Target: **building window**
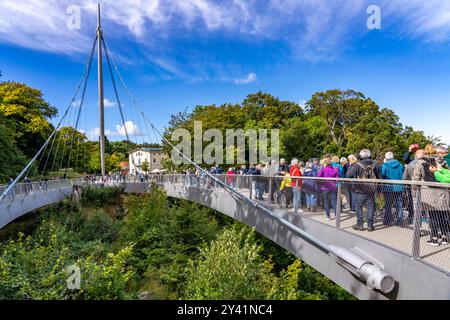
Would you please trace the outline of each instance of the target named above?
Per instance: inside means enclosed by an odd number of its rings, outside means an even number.
[[[156,163],[156,159],[154,157],[153,162],[154,163]]]

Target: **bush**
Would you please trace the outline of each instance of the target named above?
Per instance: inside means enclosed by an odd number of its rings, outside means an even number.
[[[83,206],[88,207],[100,208],[107,205],[118,204],[120,201],[120,195],[124,188],[116,187],[88,187],[83,189],[82,195],[81,199]]]
[[[126,264],[131,252],[131,247],[125,247],[116,254],[111,253],[100,258],[93,252],[86,256],[76,256],[69,246],[65,246],[59,235],[67,230],[54,231],[45,239],[34,239],[30,237],[9,242],[3,246],[0,252],[0,299],[116,299],[122,299],[132,297],[126,293],[125,289],[133,275],[133,271]],[[67,266],[75,265],[80,268],[81,277],[80,290],[70,290],[67,285],[69,275],[66,271]]]
[[[298,299],[297,281],[299,270],[299,262],[295,262],[279,278],[272,273],[273,265],[270,260],[264,261],[261,256],[262,248],[256,243],[253,230],[249,232],[247,228],[226,228],[209,247],[202,248],[198,261],[191,261],[187,271],[188,275],[185,294],[185,298],[190,299],[258,300],[263,299]]]
[[[125,202],[127,213],[121,231],[121,237],[124,244],[132,243],[134,247],[133,255],[130,261],[140,275],[153,279],[157,278],[166,288],[170,292],[174,294],[182,292],[185,284],[185,269],[189,259],[196,257],[199,251],[199,247],[215,238],[219,229],[217,223],[213,217],[209,216],[207,210],[194,204],[186,202],[180,202],[169,204],[166,196],[163,191],[156,189],[149,194],[138,196],[130,196]]]

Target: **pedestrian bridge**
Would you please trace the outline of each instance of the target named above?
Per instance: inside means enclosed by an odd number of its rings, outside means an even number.
[[[405,212],[403,225],[384,226],[382,212],[377,212],[375,216],[375,232],[353,230],[351,226],[356,222],[355,213],[341,205],[345,202],[344,192],[350,183],[344,179],[337,185],[338,198],[335,219],[327,220],[323,211],[308,211],[295,213],[292,208],[284,208],[284,202],[277,203],[277,192],[280,182],[279,177],[267,177],[237,176],[230,180],[226,176],[202,177],[191,175],[158,175],[145,180],[110,180],[105,183],[95,182],[94,186],[124,186],[124,192],[133,193],[145,193],[154,184],[164,188],[168,196],[187,200],[201,204],[216,210],[251,227],[255,227],[257,231],[298,257],[360,299],[450,299],[450,245],[430,246],[426,242],[429,238],[429,226],[422,214],[415,214],[412,220],[412,224],[408,224],[408,213]],[[70,197],[79,197],[85,183],[81,180],[62,180],[15,185],[14,192],[0,202],[0,228],[26,213]],[[422,212],[421,203],[426,201],[421,197],[420,189],[433,188],[425,185],[410,188],[414,193],[414,212]],[[265,182],[268,193],[264,193],[265,200],[255,200],[255,180]],[[275,203],[270,202],[270,193],[274,194]],[[381,182],[377,193],[383,195]],[[440,186],[442,190],[449,191],[448,186]],[[321,179],[313,178],[319,185]],[[377,195],[377,203],[381,198]]]

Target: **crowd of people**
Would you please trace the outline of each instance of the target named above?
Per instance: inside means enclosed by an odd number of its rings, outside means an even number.
[[[430,230],[429,244],[434,246],[447,244],[450,231],[450,210],[449,189],[424,186],[420,188],[421,200],[417,201],[418,188],[406,181],[445,183],[450,183],[449,152],[444,146],[427,145],[422,149],[416,144],[412,144],[399,161],[392,152],[386,152],[382,158],[373,159],[369,149],[360,150],[359,154],[340,158],[336,155],[326,154],[321,158],[312,158],[305,162],[293,158],[289,165],[285,159],[273,160],[265,164],[259,164],[235,168],[231,167],[225,172],[224,182],[232,188],[240,187],[244,180],[237,177],[243,175],[252,176],[252,189],[255,198],[259,200],[267,193],[271,202],[275,202],[281,193],[284,197],[286,207],[292,207],[296,213],[324,210],[327,219],[331,220],[335,217],[338,203],[338,187],[341,191],[343,209],[355,212],[357,221],[353,229],[364,232],[364,221],[367,225],[367,231],[375,231],[374,218],[379,198],[383,207],[382,221],[385,226],[395,225],[403,227],[414,223],[414,214],[419,213],[421,218],[428,219]],[[219,166],[210,167],[209,173],[217,175],[224,174]],[[188,171],[187,173],[201,175],[201,172]],[[352,179],[335,181],[336,178]],[[366,212],[364,218],[364,207]]]
[[[209,173],[215,175],[223,175],[225,183],[232,188],[249,188],[254,199],[263,200],[266,193],[272,203],[283,201],[284,207],[292,207],[295,213],[324,211],[327,219],[331,220],[336,217],[338,205],[342,204],[342,209],[353,211],[357,220],[353,228],[358,231],[364,231],[366,222],[369,233],[374,230],[374,217],[378,206],[383,206],[382,221],[385,226],[395,225],[403,227],[413,224],[415,218],[428,220],[430,231],[429,244],[435,246],[448,244],[450,233],[450,193],[448,188],[439,188],[437,183],[450,183],[449,153],[446,147],[429,144],[422,148],[416,144],[412,144],[399,161],[392,152],[385,153],[383,157],[374,160],[369,149],[360,150],[359,154],[341,158],[335,155],[326,154],[320,158],[312,158],[305,162],[294,158],[288,164],[285,159],[273,160],[265,164],[242,165],[238,169],[231,167],[225,172],[217,165],[210,168]],[[209,183],[213,187],[215,182],[207,179],[203,171],[187,169],[187,173],[190,179],[196,176]],[[124,181],[125,177],[119,174],[100,177],[102,183]],[[32,181],[25,176],[22,186],[25,196],[32,190]],[[98,175],[84,176],[85,183],[99,183]],[[149,175],[138,175],[139,182],[149,182]],[[46,189],[49,179],[44,179],[40,187]],[[13,187],[7,196],[14,198],[15,192]],[[415,184],[410,182],[425,182],[433,184]],[[14,183],[12,177],[7,185]]]

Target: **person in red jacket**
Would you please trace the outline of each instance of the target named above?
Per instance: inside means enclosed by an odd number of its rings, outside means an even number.
[[[291,162],[290,175],[292,182],[293,199],[294,213],[301,212],[303,212],[303,210],[299,208],[300,206],[301,189],[302,185],[302,180],[297,178],[302,176],[299,167],[299,163],[298,159],[294,158]]]
[[[235,187],[235,173],[234,168],[229,168],[227,172],[227,179],[226,177],[227,185],[234,189]]]

